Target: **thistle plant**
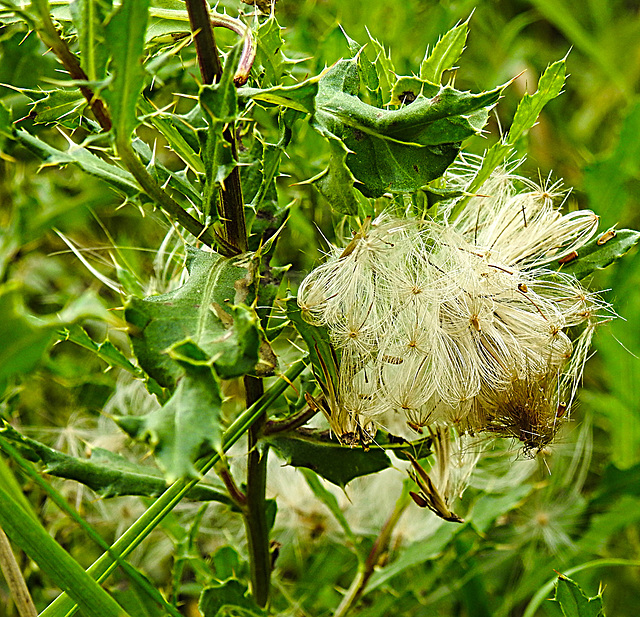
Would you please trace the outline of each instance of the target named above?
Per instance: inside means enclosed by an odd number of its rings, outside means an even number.
[[[449,425],[472,434],[485,431],[522,441],[527,451],[540,450],[549,443],[570,411],[595,326],[613,314],[605,301],[584,289],[575,277],[547,267],[552,261],[562,264],[584,246],[597,232],[598,216],[587,210],[561,215],[552,200],[562,196],[557,187],[543,188],[498,168],[451,222],[444,208],[441,222],[413,217],[399,218],[385,214],[365,223],[344,250],[336,248],[327,260],[304,279],[297,298],[305,320],[327,328],[331,342],[340,354],[336,408],[328,413],[332,427],[339,437],[354,434],[354,425],[367,442],[374,438],[372,420],[383,426],[392,426],[394,414],[400,414],[411,428],[419,432],[423,426]],[[580,327],[582,331],[573,342],[567,332]]]
[[[387,49],[370,34],[364,46],[341,33],[341,58],[324,67],[287,48],[273,2],[225,2],[228,13],[201,0],[172,3],[34,0],[28,5],[2,0],[3,50],[33,44],[30,60],[47,76],[35,85],[18,73],[0,104],[0,163],[8,178],[0,184],[10,239],[0,244],[2,356],[0,526],[62,593],[55,598],[36,573],[23,573],[43,617],[71,616],[78,608],[88,617],[179,615],[353,614],[365,593],[374,597],[392,577],[418,564],[427,580],[429,559],[445,580],[454,578],[434,558],[475,543],[469,534],[491,530],[533,490],[534,481],[492,493],[485,479],[494,471],[483,455],[544,456],[565,423],[576,418],[575,405],[595,328],[616,316],[605,292],[591,291],[584,278],[616,260],[637,242],[640,234],[627,229],[599,229],[595,212],[573,208],[560,180],[532,181],[524,170],[526,138],[544,107],[564,86],[566,58],[549,65],[534,93],[521,98],[508,131],[487,148],[488,122],[511,82],[474,93],[457,88],[456,66],[467,41],[469,19],[442,35],[411,75],[400,75]],[[328,552],[288,544],[275,530],[278,504],[294,512],[287,520],[315,520],[298,494],[279,499],[275,458],[292,466],[343,536]],[[355,530],[334,492],[362,476],[387,513],[377,536]],[[50,499],[90,542],[96,558],[92,566],[63,549],[55,530],[65,526],[63,517],[45,528],[22,492],[16,470],[35,499]],[[115,539],[111,544],[90,525],[86,497],[71,507],[58,480],[73,480],[95,499],[124,498],[123,512],[143,512],[134,522],[113,508],[99,508]],[[29,427],[63,391],[60,425],[80,423],[82,441],[67,453]],[[163,569],[130,557],[152,533],[170,538],[175,550],[169,580],[151,582]],[[288,266],[310,242],[313,215],[327,223],[328,248],[318,267],[302,272]],[[412,502],[439,516],[414,508],[429,530],[402,556],[410,536],[396,531]],[[389,504],[375,474],[399,469],[395,504]],[[15,563],[4,541],[2,553],[11,564],[10,593],[25,598]],[[48,280],[56,257],[73,273],[73,283]],[[44,252],[30,271],[22,261],[35,245]],[[497,499],[496,512],[482,505],[482,498]],[[203,503],[178,509],[185,499]],[[27,597],[19,608],[34,613]],[[37,272],[30,287],[24,272]],[[203,541],[204,528],[218,531]]]

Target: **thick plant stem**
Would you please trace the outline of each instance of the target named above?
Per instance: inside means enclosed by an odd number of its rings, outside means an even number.
[[[244,206],[239,170],[237,166],[231,172],[220,189],[217,207],[217,214],[222,226],[222,234],[224,243],[233,247],[237,253],[246,252],[248,247]],[[209,84],[219,80],[222,74],[222,66],[220,61],[206,0],[185,0],[192,30],[195,39],[197,56],[203,82]],[[237,161],[237,146],[232,127],[227,127],[223,134],[224,138],[231,146],[233,156]]]
[[[367,584],[374,571],[375,566],[379,563],[381,557],[388,547],[392,533],[402,514],[411,502],[409,491],[407,486],[405,485],[402,492],[395,505],[394,509],[384,525],[370,552],[362,566],[358,570],[357,574],[339,606],[334,614],[334,617],[345,617],[356,604],[362,596],[365,590]]]
[[[266,420],[266,412],[249,429],[248,438],[248,457],[245,523],[249,548],[252,588],[254,599],[261,608],[267,605],[269,597],[271,569],[271,559],[265,497],[268,453],[268,446],[259,444],[259,440]],[[247,375],[244,380],[248,406],[253,401],[258,400],[263,394],[263,380]]]
[[[222,66],[219,57],[215,41],[215,37],[211,25],[208,6],[206,0],[187,0],[186,5],[191,29],[194,34],[194,38],[198,62],[200,70],[204,83],[211,84],[221,76],[222,72]]]

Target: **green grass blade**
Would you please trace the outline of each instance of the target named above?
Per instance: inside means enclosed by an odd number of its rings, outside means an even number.
[[[15,544],[34,560],[53,582],[70,596],[87,617],[123,617],[128,615],[118,604],[49,534],[40,523],[27,514],[17,502],[12,499],[4,489],[0,486],[0,525]]]

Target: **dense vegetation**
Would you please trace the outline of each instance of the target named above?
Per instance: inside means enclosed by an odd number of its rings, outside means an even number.
[[[31,614],[15,593],[22,577],[41,615],[131,615],[469,615],[635,615],[639,601],[640,429],[637,250],[640,107],[640,8],[622,0],[588,1],[577,15],[569,0],[478,2],[278,2],[275,8],[226,0],[213,9],[215,41],[208,39],[200,1],[36,0],[25,6],[0,0],[0,521],[17,557],[16,583],[11,581],[6,541],[1,543],[0,617]],[[421,330],[444,331],[458,350],[488,334],[488,320],[512,308],[527,318],[527,332],[509,329],[510,344],[472,348],[456,375],[436,338],[418,358],[396,352],[404,300],[394,283],[417,272],[432,283],[429,310],[418,318]],[[420,404],[403,404],[395,387],[410,372],[419,383]],[[550,345],[538,337],[553,313],[563,321]],[[522,213],[508,233],[490,227],[512,208]],[[486,294],[467,290],[491,278],[495,287],[489,310]],[[462,329],[455,320],[467,298],[475,306]],[[357,347],[350,343],[366,325],[377,333]],[[377,265],[360,268],[367,250]],[[484,364],[470,372],[480,348]]]

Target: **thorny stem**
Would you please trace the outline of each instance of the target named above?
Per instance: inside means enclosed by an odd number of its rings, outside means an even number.
[[[236,166],[226,179],[219,192],[218,216],[222,224],[222,232],[224,243],[233,246],[238,253],[246,252],[248,247],[243,197],[238,166]],[[186,0],[186,5],[189,16],[191,28],[195,38],[197,55],[202,77],[204,83],[209,84],[219,80],[222,74],[222,66],[220,61],[206,0]],[[237,160],[237,146],[232,127],[228,126],[222,136],[231,146],[233,158]]]
[[[182,208],[167,192],[162,189],[148,172],[135,153],[128,139],[117,139],[116,148],[121,160],[125,166],[134,177],[145,193],[165,211],[170,217],[174,219],[199,240],[210,246],[214,246],[216,241],[211,229],[205,228],[201,223]]]
[[[253,598],[263,608],[268,603],[271,571],[271,558],[265,500],[268,447],[258,443],[267,417],[264,412],[249,429],[246,501],[244,516],[249,548]],[[219,218],[221,222],[223,245],[233,247],[239,253],[246,252],[248,246],[243,197],[238,166],[236,166],[229,175],[220,189],[217,206]],[[206,0],[186,0],[191,29],[194,34],[197,55],[203,82],[208,85],[220,79],[222,70]],[[263,395],[264,387],[261,379],[247,375],[244,379],[247,408]],[[224,139],[230,144],[233,156],[237,161],[237,146],[232,126],[228,126],[223,133]]]
[[[37,28],[37,32],[44,43],[52,49],[73,80],[88,82],[89,78],[81,67],[77,57],[71,52],[52,21],[49,12],[48,2],[38,0],[33,3],[41,20],[41,27]],[[111,130],[112,124],[109,114],[101,99],[97,97],[91,88],[86,85],[80,85],[79,89],[89,105],[98,123],[105,132]]]
[[[37,617],[38,613],[36,609],[19,566],[17,562],[8,539],[4,532],[0,527],[0,569],[3,574],[16,608],[20,617]]]
[[[117,140],[116,146],[119,156],[126,167],[138,182],[145,193],[163,208],[168,215],[179,222],[184,228],[201,241],[210,246],[215,245],[215,238],[214,234],[188,213],[155,181],[135,154],[128,140]],[[45,44],[51,48],[70,75],[73,80],[88,82],[88,78],[77,58],[70,50],[53,23],[50,16],[48,2],[41,0],[37,0],[33,3],[41,20],[40,26],[37,30],[40,37]],[[103,130],[107,132],[111,130],[112,124],[108,111],[101,100],[88,85],[79,85],[79,89],[87,101],[96,119]]]
[[[266,516],[266,503],[265,499],[268,452],[268,445],[258,443],[267,417],[265,412],[250,428],[248,435],[248,459],[245,522],[249,551],[251,556],[250,565],[253,596],[257,604],[263,608],[267,605],[269,598],[271,572],[272,568],[268,526]],[[250,376],[244,377],[247,405],[260,398],[263,393],[263,380]]]
[[[363,594],[367,584],[374,571],[375,566],[379,563],[381,558],[388,547],[392,533],[402,514],[411,502],[408,487],[409,486],[405,485],[401,494],[396,503],[393,511],[383,526],[381,531],[365,561],[359,569],[351,585],[347,591],[336,611],[333,617],[345,617],[356,604]]]

